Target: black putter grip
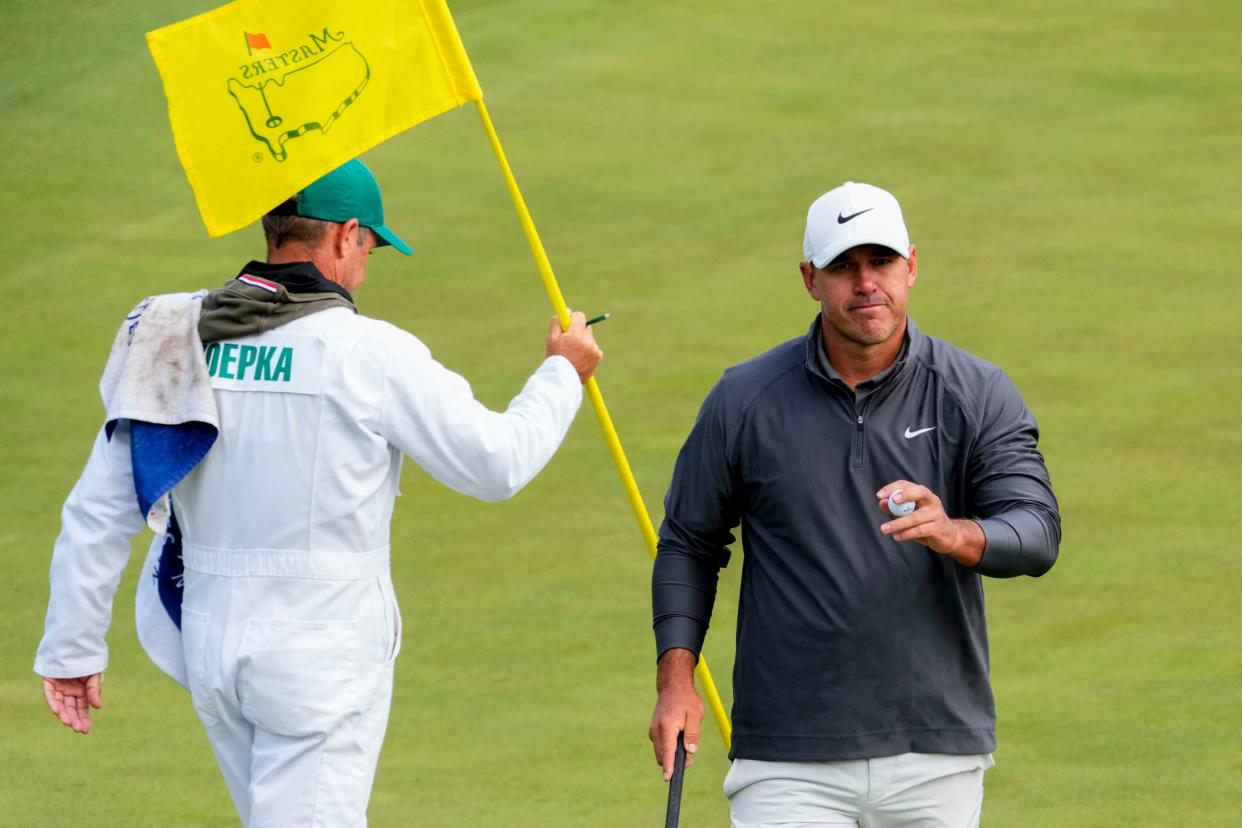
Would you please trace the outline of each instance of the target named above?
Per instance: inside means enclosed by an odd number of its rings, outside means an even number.
[[[673,773],[669,783],[668,799],[665,828],[677,828],[679,821],[679,816],[686,761],[686,754],[683,731],[678,733]]]

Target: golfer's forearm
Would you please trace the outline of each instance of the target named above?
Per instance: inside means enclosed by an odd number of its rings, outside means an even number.
[[[1048,571],[1055,562],[1058,554],[1060,537],[1059,516],[1042,508],[1013,508],[997,516],[977,520],[985,535],[985,546],[982,557],[976,569],[980,574],[992,577],[1039,576]]]
[[[693,686],[694,672],[697,662],[697,655],[689,650],[678,648],[673,648],[662,654],[658,661],[657,680],[657,692],[662,693],[671,688],[682,686]]]
[[[954,546],[946,553],[957,563],[968,568],[975,568],[980,562],[986,541],[982,528],[976,521],[965,519],[954,519],[952,523],[956,530],[956,540]]]

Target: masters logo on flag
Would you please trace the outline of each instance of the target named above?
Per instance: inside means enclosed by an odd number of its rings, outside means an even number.
[[[311,33],[307,40],[291,49],[239,66],[240,75],[228,78],[228,91],[240,108],[251,135],[260,142],[277,162],[286,161],[285,143],[313,131],[327,132],[348,107],[356,101],[370,79],[370,65],[351,41],[345,41],[345,32],[333,33],[325,27],[320,34]],[[253,57],[253,49],[273,49],[266,36],[246,34],[247,51]]]
[[[247,225],[314,180],[393,135],[456,106],[483,97],[444,0],[357,0],[346,5],[332,0],[239,0],[206,13],[147,34],[148,44],[163,80],[175,144],[209,234],[216,237]]]

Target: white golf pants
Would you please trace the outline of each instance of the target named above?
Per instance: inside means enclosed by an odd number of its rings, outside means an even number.
[[[193,705],[204,726],[243,824],[249,828],[353,828],[366,825],[366,811],[391,702],[393,665],[400,643],[399,615],[388,573],[350,580],[212,575],[187,568],[182,635]]]
[[[953,755],[908,753],[897,756],[835,762],[776,762],[736,759],[725,779],[724,791],[730,802],[732,828],[798,828],[802,826],[843,825],[876,828],[975,828],[979,825],[983,794],[983,774],[994,764],[991,755]]]

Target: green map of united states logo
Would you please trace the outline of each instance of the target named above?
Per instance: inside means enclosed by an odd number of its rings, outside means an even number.
[[[288,156],[286,143],[311,133],[326,133],[360,96],[370,80],[370,64],[343,31],[333,33],[326,27],[318,34],[311,33],[305,42],[287,50],[277,51],[264,33],[244,33],[249,62],[239,66],[239,75],[228,79],[227,88],[239,108],[252,137],[264,146],[274,160],[282,163]]]

